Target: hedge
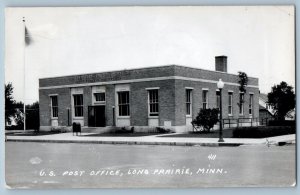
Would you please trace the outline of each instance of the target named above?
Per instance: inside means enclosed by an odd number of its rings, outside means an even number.
[[[276,120],[271,120],[268,122],[268,126],[294,126],[295,128],[296,122],[297,121],[291,120],[292,121],[286,120],[282,121]]]
[[[296,128],[291,126],[284,126],[286,127],[280,126],[266,126],[262,127],[239,127],[233,130],[233,138],[264,138],[277,136],[291,134],[295,134],[296,130]]]

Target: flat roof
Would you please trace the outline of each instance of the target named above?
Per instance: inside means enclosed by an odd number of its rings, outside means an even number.
[[[171,64],[169,65],[165,65],[151,66],[135,68],[122,69],[118,70],[104,71],[98,72],[94,72],[78,74],[69,74],[56,76],[48,77],[42,77],[38,79],[42,79],[57,78],[63,77],[78,76],[80,76],[94,74],[106,73],[117,72],[124,71],[137,70],[150,69],[164,67],[170,67],[174,66],[188,68],[198,70],[200,70],[212,72],[216,72],[224,74],[232,75],[237,76],[238,74],[231,73],[219,71],[206,69],[193,67],[192,66],[180,65],[175,64]],[[254,78],[259,79],[256,77],[248,77],[250,78]]]
[[[152,66],[137,68],[119,70],[89,73],[68,75],[39,78],[40,87],[65,85],[90,83],[95,82],[120,81],[121,80],[132,80],[148,78],[167,77],[177,76],[180,77],[200,79],[218,81],[221,77],[223,81],[228,82],[237,83],[238,75],[230,73],[218,71],[209,70],[173,64],[174,65]],[[258,78],[248,77],[250,85],[258,85]]]

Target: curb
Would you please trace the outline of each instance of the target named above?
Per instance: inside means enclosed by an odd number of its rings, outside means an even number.
[[[122,145],[120,144],[131,145],[160,145],[179,146],[198,146],[217,147],[222,147],[220,146],[227,147],[236,147],[242,145],[247,145],[249,144],[239,143],[207,143],[181,142],[161,142],[133,141],[108,141],[98,140],[100,141],[94,140],[47,140],[27,139],[7,139],[6,142],[28,142],[47,143],[72,143],[91,144],[115,144]],[[256,145],[258,144],[253,144]]]

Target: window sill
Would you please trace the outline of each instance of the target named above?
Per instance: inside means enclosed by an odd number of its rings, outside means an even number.
[[[160,117],[158,116],[148,116],[149,119],[158,119]]]
[[[73,117],[73,119],[84,119],[83,115],[82,117]]]
[[[94,102],[94,105],[105,105],[107,103],[104,101],[102,102]]]
[[[58,120],[58,117],[51,117],[51,120]]]
[[[130,119],[130,116],[117,116],[118,119]]]
[[[186,115],[186,118],[192,118],[192,115]]]

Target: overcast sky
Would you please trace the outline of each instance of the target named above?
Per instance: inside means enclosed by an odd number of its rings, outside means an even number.
[[[14,87],[14,95],[15,99],[24,101],[23,88],[24,74],[23,63],[25,58],[25,93],[26,104],[38,100],[38,78],[96,72],[133,68],[174,64],[206,69],[214,70],[214,57],[218,55],[228,55],[228,73],[236,73],[242,70],[250,76],[259,78],[259,87],[261,92],[268,93],[273,85],[285,80],[288,84],[295,86],[295,60],[294,37],[294,8],[285,6],[255,7],[242,7],[120,7],[86,8],[10,8],[6,10],[5,49],[5,82],[12,82]],[[34,42],[25,48],[25,57],[24,59],[24,29],[22,17],[26,17],[26,25]]]

